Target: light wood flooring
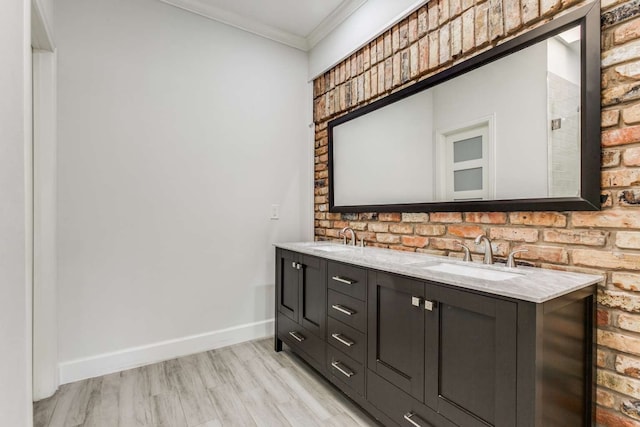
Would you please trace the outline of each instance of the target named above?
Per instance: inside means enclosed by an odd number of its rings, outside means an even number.
[[[377,426],[375,422],[288,349],[276,354],[273,349],[273,337],[240,344],[61,386],[53,397],[34,403],[34,427],[131,427],[146,426],[150,427],[291,426],[311,427],[320,426]]]

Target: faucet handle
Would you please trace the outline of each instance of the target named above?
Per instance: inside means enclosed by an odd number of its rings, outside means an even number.
[[[517,250],[514,250],[510,252],[508,256],[507,265],[505,265],[509,268],[516,268],[517,266],[516,262],[515,261],[515,255],[519,253],[526,252],[528,252],[528,249],[521,249]]]
[[[462,249],[464,252],[464,256],[463,261],[467,262],[471,262],[472,261],[471,256],[470,249],[465,245],[459,241],[455,241]]]

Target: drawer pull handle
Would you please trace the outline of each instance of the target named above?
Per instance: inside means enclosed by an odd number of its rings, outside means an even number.
[[[356,313],[356,312],[337,304],[333,304],[335,305],[332,305],[332,308],[340,312],[349,316],[351,316]]]
[[[290,331],[292,332],[289,332],[289,335],[293,337],[296,341],[301,342],[303,342],[305,339],[305,337],[298,333],[294,331]]]
[[[349,378],[355,375],[355,373],[340,366],[342,365],[340,361],[333,361],[330,365],[347,377]]]
[[[437,305],[436,301],[432,301],[426,300],[424,302],[424,306],[425,310],[432,311]]]
[[[341,334],[337,333],[333,333],[331,336],[336,340],[348,347],[352,347],[355,343],[352,341],[343,337]]]
[[[349,285],[351,285],[357,282],[357,281],[347,278],[339,276],[333,276],[332,279],[339,282]]]
[[[409,423],[415,427],[422,427],[428,425],[422,421],[418,416],[412,412],[408,412],[408,413],[404,415],[404,419],[409,422]],[[420,423],[415,421],[414,420],[420,421]]]

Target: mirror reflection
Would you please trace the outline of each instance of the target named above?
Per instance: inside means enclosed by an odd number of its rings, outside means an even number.
[[[459,201],[517,199],[580,196],[580,167],[581,27],[577,26],[519,51],[396,102],[334,126],[332,132],[334,206],[344,206]]]

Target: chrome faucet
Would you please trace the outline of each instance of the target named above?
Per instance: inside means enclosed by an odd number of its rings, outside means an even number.
[[[350,240],[350,244],[353,246],[357,245],[356,244],[356,236],[355,232],[352,228],[348,227],[344,227],[340,232],[343,236],[343,244],[347,245],[347,232],[350,231],[352,236]]]
[[[484,253],[483,264],[493,264],[494,262],[493,257],[493,253],[490,239],[484,235],[478,235],[475,240],[475,244],[478,245],[484,241]]]

